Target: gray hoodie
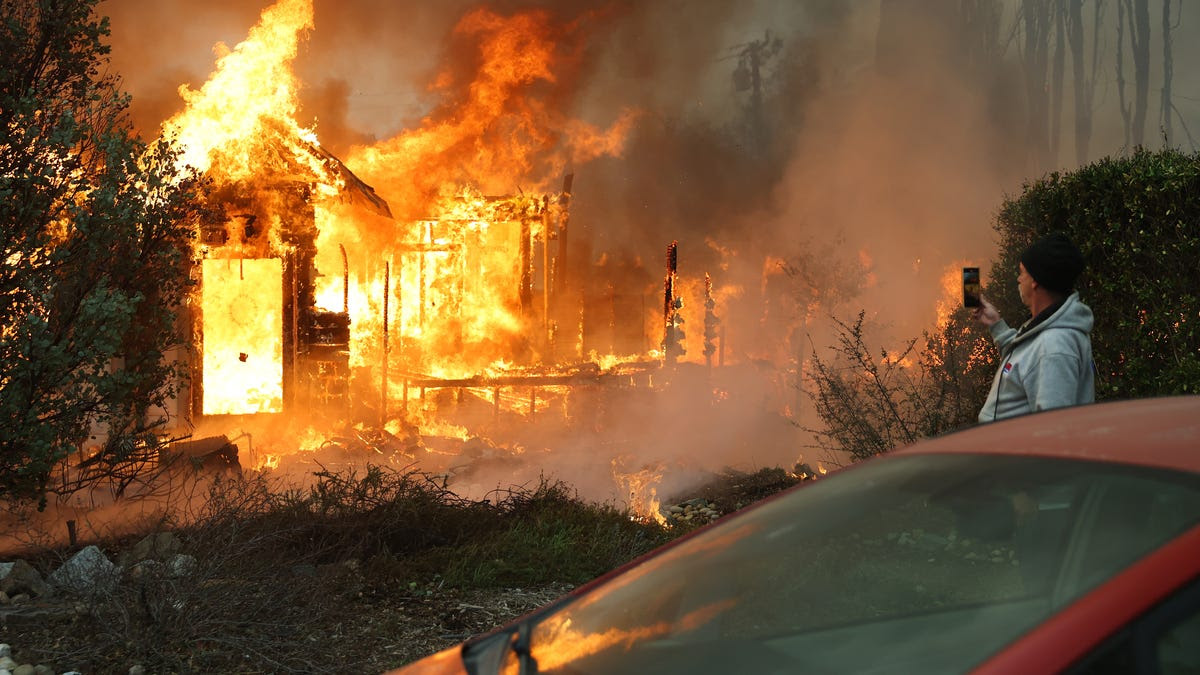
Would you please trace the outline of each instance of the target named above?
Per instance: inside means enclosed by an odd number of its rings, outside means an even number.
[[[979,422],[988,422],[1053,408],[1089,403],[1093,402],[1095,382],[1090,337],[1093,321],[1092,310],[1079,300],[1078,293],[1072,293],[1060,308],[1048,318],[1022,333],[1000,320],[989,329],[1000,354],[1000,365],[995,376],[987,399],[979,415]]]

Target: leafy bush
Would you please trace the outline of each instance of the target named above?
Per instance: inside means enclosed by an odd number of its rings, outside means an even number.
[[[156,420],[148,412],[170,400],[185,368],[165,356],[181,339],[175,321],[188,287],[187,264],[192,233],[189,222],[198,207],[203,185],[194,177],[176,174],[176,151],[162,140],[148,147],[133,135],[125,113],[130,99],[119,91],[119,79],[106,70],[108,21],[95,15],[96,0],[6,0],[0,6],[0,219],[5,261],[0,267],[0,494],[43,499],[46,488],[69,493],[153,456]],[[61,460],[75,453],[97,427],[107,431],[107,442],[89,452],[80,472],[61,483],[48,484]]]
[[[1092,341],[1097,370],[1097,398],[1127,398],[1200,392],[1200,199],[1200,156],[1171,150],[1153,152],[1138,149],[1131,157],[1105,159],[1071,173],[1055,173],[1024,187],[1022,195],[1004,201],[995,223],[1001,246],[984,292],[1014,326],[1028,317],[1015,282],[1020,254],[1034,241],[1054,231],[1063,231],[1077,243],[1085,255],[1086,268],[1078,284],[1080,296],[1096,313]],[[959,313],[922,340],[909,341],[896,357],[867,345],[861,314],[853,325],[838,321],[838,342],[829,361],[815,356],[809,392],[825,428],[813,430],[820,446],[842,450],[859,459],[885,452],[897,446],[973,423],[990,385],[996,352],[987,336],[966,313]]]
[[[1009,319],[1025,314],[1014,279],[1020,254],[1031,242],[1055,230],[1067,233],[1083,251],[1087,266],[1078,284],[1081,297],[1096,313],[1092,341],[1097,370],[1097,398],[1126,398],[1198,392],[1200,383],[1200,215],[1200,156],[1171,150],[1156,151],[1139,150],[1129,157],[1104,159],[1070,173],[1054,173],[1025,187],[1021,196],[1004,202],[996,221],[1001,248],[985,293]]]

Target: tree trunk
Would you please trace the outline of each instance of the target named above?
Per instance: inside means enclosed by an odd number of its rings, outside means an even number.
[[[1046,77],[1049,43],[1050,5],[1052,0],[1022,0],[1022,14],[1024,30],[1024,40],[1022,59],[1027,101],[1027,121],[1026,143],[1032,165],[1030,169],[1036,172],[1046,169],[1049,146],[1049,134],[1048,130],[1049,104]]]
[[[1126,14],[1129,10],[1129,0],[1118,0],[1117,45],[1115,62],[1116,66],[1116,78],[1119,106],[1123,121],[1124,139],[1124,144],[1127,149],[1130,145],[1131,129],[1131,112],[1125,95],[1124,60],[1124,34]]]
[[[1135,96],[1133,112],[1132,140],[1135,146],[1142,146],[1144,142],[1145,122],[1148,105],[1150,58],[1149,42],[1150,34],[1149,0],[1125,0],[1132,3],[1131,14],[1132,19],[1131,30],[1131,38],[1135,75]]]
[[[1160,102],[1162,131],[1166,148],[1172,146],[1172,115],[1173,107],[1171,99],[1171,89],[1173,74],[1173,66],[1171,32],[1171,8],[1172,0],[1163,0],[1162,16],[1163,48],[1163,84]]]
[[[1084,38],[1082,8],[1084,0],[1068,0],[1066,16],[1067,36],[1071,52],[1075,116],[1075,159],[1078,166],[1086,165],[1092,126],[1092,94],[1094,90],[1094,80],[1087,77],[1084,60]]]
[[[1049,151],[1048,157],[1055,165],[1059,161],[1063,100],[1065,60],[1065,32],[1066,0],[1054,0],[1054,9],[1055,39],[1053,63],[1051,75],[1051,101]]]

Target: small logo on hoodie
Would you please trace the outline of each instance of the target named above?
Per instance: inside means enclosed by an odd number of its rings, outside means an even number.
[[[1003,372],[1006,374],[1010,373],[1013,368],[1014,363],[1010,362],[1006,362],[1006,363],[1003,368]]]

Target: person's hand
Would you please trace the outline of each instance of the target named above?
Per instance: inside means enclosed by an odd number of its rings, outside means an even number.
[[[980,296],[980,306],[973,309],[973,317],[985,327],[990,328],[1001,319],[997,309],[985,298]]]

